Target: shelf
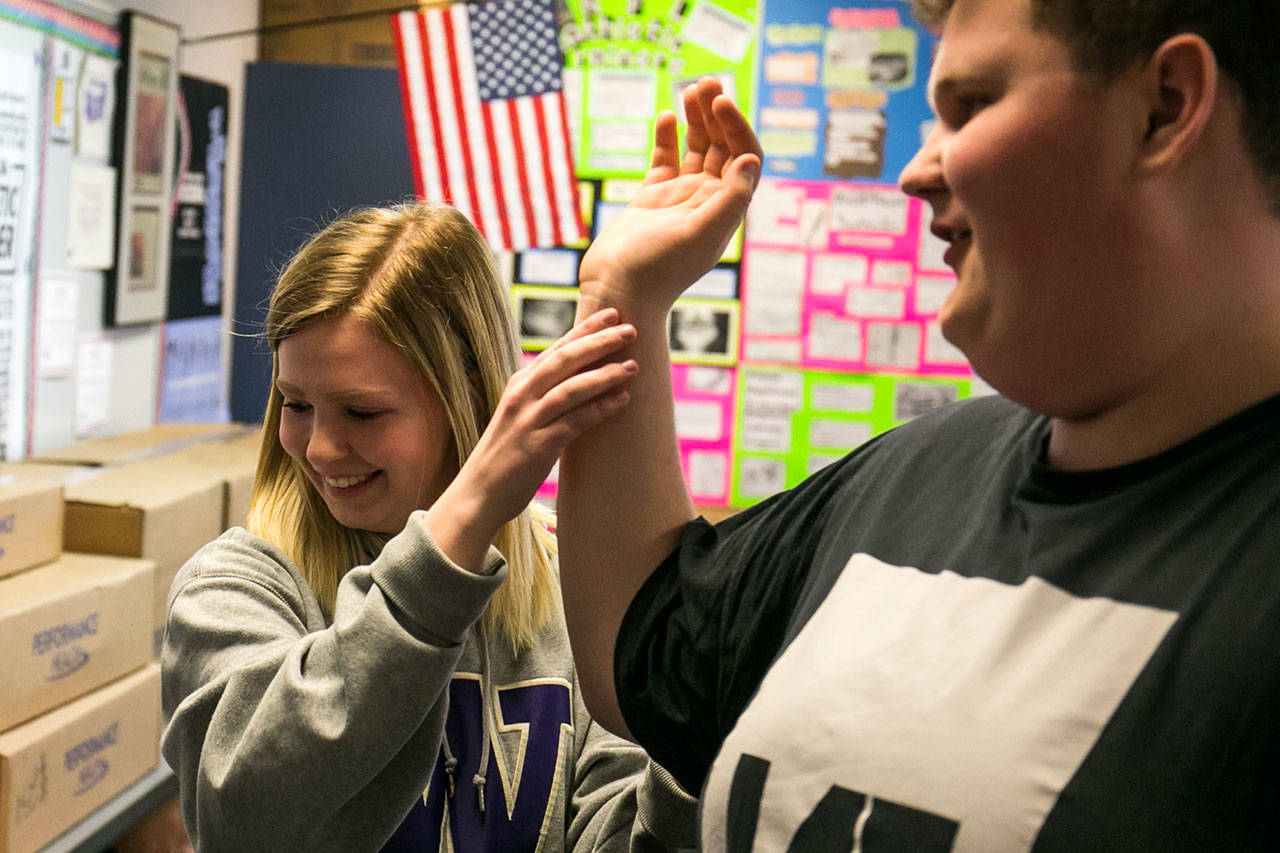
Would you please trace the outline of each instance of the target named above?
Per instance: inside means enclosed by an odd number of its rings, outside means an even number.
[[[162,763],[58,837],[43,849],[41,853],[100,853],[108,848],[123,834],[153,810],[178,794],[178,781],[168,766]]]

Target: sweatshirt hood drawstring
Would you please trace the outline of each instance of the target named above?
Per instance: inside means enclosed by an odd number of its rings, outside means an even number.
[[[477,798],[477,806],[482,817],[485,813],[485,796],[486,774],[491,752],[490,730],[491,704],[491,681],[489,649],[486,634],[482,630],[475,628],[481,658],[480,681],[481,703],[481,755],[477,773],[473,777]],[[452,752],[446,727],[441,746],[444,758],[444,769],[446,776],[448,798],[453,798],[456,785],[456,772],[459,762]]]

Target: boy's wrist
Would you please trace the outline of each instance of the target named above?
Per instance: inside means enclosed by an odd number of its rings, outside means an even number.
[[[600,310],[607,308],[617,308],[623,322],[642,324],[653,322],[663,323],[675,300],[666,298],[653,287],[645,287],[643,283],[632,281],[623,275],[579,280],[577,319],[582,320]]]

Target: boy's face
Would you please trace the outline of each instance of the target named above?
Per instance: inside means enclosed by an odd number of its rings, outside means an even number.
[[[1004,393],[1050,415],[1085,402],[1080,396],[1063,397],[1063,389],[1076,388],[1102,365],[1123,360],[1124,333],[1140,316],[1143,297],[1126,286],[1133,273],[1135,153],[1146,129],[1135,72],[1103,86],[1094,85],[1074,68],[1068,48],[1055,36],[1032,28],[1029,0],[958,0],[946,19],[930,79],[930,97],[938,120],[928,140],[899,178],[904,190],[931,203],[934,231],[950,244],[944,256],[959,278],[939,313],[944,334],[965,352],[980,374]]]

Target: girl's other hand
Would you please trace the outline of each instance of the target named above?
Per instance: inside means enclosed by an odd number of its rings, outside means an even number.
[[[478,571],[497,530],[527,506],[565,447],[570,442],[623,408],[629,400],[627,388],[638,367],[629,357],[604,363],[606,357],[619,355],[637,336],[634,326],[618,323],[618,311],[608,308],[586,318],[512,376],[484,433],[455,479],[426,513],[425,521],[434,540],[456,564]]]

